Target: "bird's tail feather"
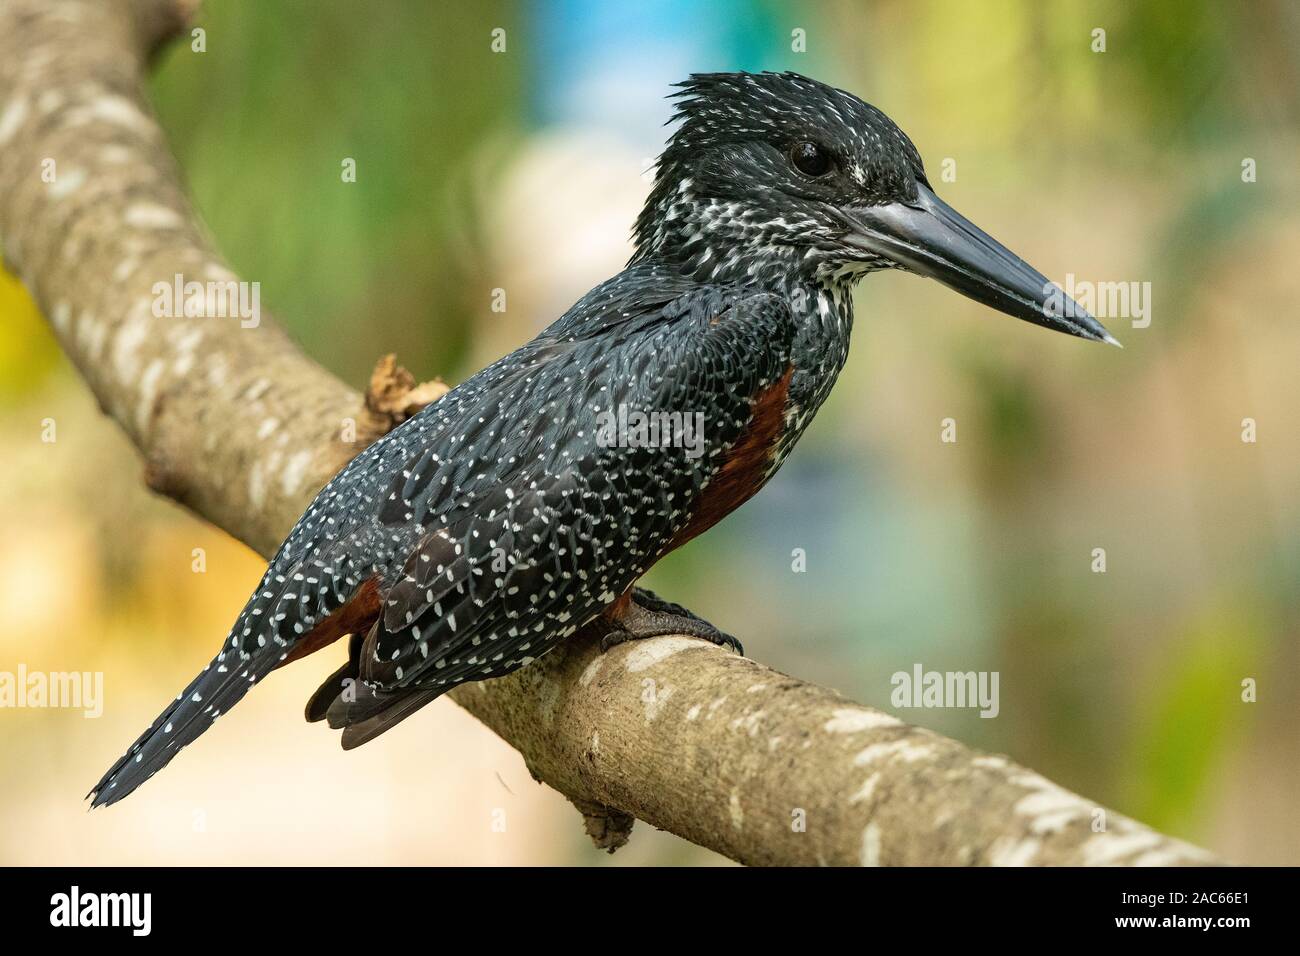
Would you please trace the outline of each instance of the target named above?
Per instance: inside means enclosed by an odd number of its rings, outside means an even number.
[[[308,722],[315,722],[326,719],[330,706],[349,688],[345,681],[352,680],[354,687],[359,680],[359,655],[361,645],[365,637],[365,633],[356,633],[351,636],[349,643],[349,656],[347,661],[324,681],[309,699],[305,709],[305,717]]]
[[[382,734],[442,694],[445,689],[411,688],[388,692],[379,691],[364,684],[360,678],[360,658],[366,635],[358,633],[351,637],[348,661],[326,679],[313,694],[307,704],[305,714],[309,722],[327,720],[330,728],[343,730],[342,745],[345,750],[354,749]]]
[[[332,728],[343,730],[341,745],[345,751],[354,749],[384,733],[441,695],[446,688],[410,688],[388,693],[376,691],[359,682],[351,695],[340,694],[328,708],[327,719]]]
[[[275,654],[255,655],[241,661],[237,652],[229,651],[215,658],[169,705],[91,790],[92,808],[112,804],[124,798],[167,764],[182,749],[208,729],[219,715],[233,707],[253,685],[274,667],[278,659]]]

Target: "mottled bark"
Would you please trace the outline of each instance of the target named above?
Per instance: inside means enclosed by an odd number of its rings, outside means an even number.
[[[436,383],[422,386],[384,359],[365,399],[303,356],[265,313],[254,328],[235,318],[168,318],[154,315],[154,283],[185,279],[234,281],[197,222],[142,87],[145,65],[158,44],[184,26],[192,4],[176,0],[0,0],[0,237],[7,266],[22,278],[102,406],[142,451],[147,482],[268,556],[332,472],[365,444],[442,391]],[[519,750],[534,775],[576,802],[597,845],[612,848],[625,841],[634,816],[747,864],[1175,864],[1208,862],[1208,854],[1110,812],[1100,833],[1101,808],[998,756],[989,756],[702,642],[676,636],[621,645],[601,655],[592,635],[585,636],[511,677],[460,688],[452,697]],[[42,178],[45,160],[54,160],[52,182]]]

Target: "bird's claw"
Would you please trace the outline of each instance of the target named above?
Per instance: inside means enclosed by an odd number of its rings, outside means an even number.
[[[726,633],[679,605],[664,600],[648,590],[637,588],[627,609],[617,620],[613,628],[601,638],[601,652],[624,642],[668,635],[680,635],[698,638],[720,646],[727,646],[740,656],[744,656],[743,645],[733,636]]]

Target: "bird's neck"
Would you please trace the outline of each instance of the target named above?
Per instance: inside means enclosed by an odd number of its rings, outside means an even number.
[[[788,396],[788,410],[796,427],[791,439],[796,438],[828,395],[847,358],[853,322],[853,288],[862,272],[813,262],[794,246],[755,252],[729,246],[726,251],[704,242],[697,232],[694,239],[678,242],[672,229],[661,234],[662,243],[641,248],[633,262],[655,263],[700,284],[773,293],[788,302],[798,328],[789,355],[794,368]]]
[[[636,251],[630,264],[655,262],[701,284],[733,286],[775,293],[790,303],[798,329],[790,357],[795,368],[789,391],[788,410],[795,439],[827,396],[846,360],[853,319],[852,289],[865,267],[832,263],[817,251],[780,241],[782,225],[761,217],[750,218],[718,200],[704,200],[694,195],[690,179],[661,175],[634,229]]]
[[[797,332],[791,348],[791,361],[795,368],[789,391],[788,441],[792,444],[827,397],[847,359],[853,323],[853,280],[846,278],[815,278],[799,281],[787,294],[795,313]]]
[[[786,223],[725,199],[697,197],[690,178],[661,175],[634,227],[636,249],[629,264],[652,261],[662,263],[698,282],[720,285],[743,285],[764,288],[812,280],[818,266],[808,259],[808,248],[782,242]]]

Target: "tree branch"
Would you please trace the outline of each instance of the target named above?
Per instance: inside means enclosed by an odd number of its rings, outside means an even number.
[[[156,317],[154,283],[236,280],[206,239],[180,185],[177,170],[145,97],[143,75],[149,55],[167,35],[183,29],[193,3],[181,0],[6,0],[0,3],[0,233],[6,262],[24,281],[106,413],[119,423],[144,456],[147,483],[269,556],[317,491],[352,454],[444,390],[439,384],[419,386],[388,359],[380,363],[366,400],[307,359],[266,315],[248,329],[237,319]],[[1208,854],[1112,813],[1095,833],[1100,808],[1002,757],[990,756],[696,640],[670,637],[621,645],[602,655],[588,633],[510,677],[461,687],[452,697],[520,751],[533,775],[576,802],[597,845],[613,848],[625,841],[634,816],[747,864],[1183,864],[1213,862]]]

